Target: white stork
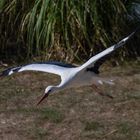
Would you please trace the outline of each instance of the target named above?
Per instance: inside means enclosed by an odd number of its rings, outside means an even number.
[[[111,98],[113,97],[107,94],[104,94],[98,90],[97,84],[101,84],[105,82],[109,84],[113,84],[111,80],[110,81],[100,77],[99,74],[99,66],[104,62],[99,60],[102,60],[100,59],[114,51],[118,48],[124,45],[138,30],[137,28],[136,30],[126,37],[117,43],[108,48],[96,55],[92,57],[86,62],[82,65],[80,66],[74,66],[74,65],[57,62],[36,63],[26,65],[12,68],[6,69],[6,70],[2,72],[1,76],[5,76],[10,75],[17,72],[28,71],[38,71],[50,73],[58,75],[61,77],[61,81],[60,84],[55,86],[53,85],[48,86],[45,90],[45,94],[37,104],[37,105],[41,103],[49,94],[58,92],[67,88],[73,87],[77,87],[81,86],[90,85],[101,95],[106,95]]]

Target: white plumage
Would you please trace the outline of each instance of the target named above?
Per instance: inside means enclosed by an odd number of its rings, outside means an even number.
[[[2,72],[1,76],[11,75],[12,74],[16,72],[29,71],[38,71],[50,73],[59,75],[61,77],[61,81],[59,85],[55,86],[48,86],[45,90],[45,94],[42,98],[38,103],[39,104],[51,93],[57,92],[64,89],[72,87],[82,86],[89,85],[93,85],[94,89],[103,95],[98,89],[96,85],[98,84],[102,84],[105,82],[109,84],[113,84],[113,82],[102,78],[98,76],[99,70],[98,72],[99,66],[103,63],[98,63],[99,60],[103,57],[109,54],[126,43],[126,41],[132,37],[136,31],[134,31],[128,36],[116,44],[106,49],[105,50],[89,59],[87,62],[82,65],[77,67],[70,64],[66,64],[57,62],[36,63],[14,68],[10,68]]]

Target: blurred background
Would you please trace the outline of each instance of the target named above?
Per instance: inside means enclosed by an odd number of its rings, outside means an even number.
[[[23,0],[0,0],[0,61],[9,63],[14,62],[19,62],[39,60],[39,61],[51,59],[55,60],[71,62],[82,62],[86,60],[95,54],[115,43],[121,39],[140,26],[140,0],[99,0],[101,1],[93,0],[70,0],[72,1],[64,0]],[[117,55],[117,60],[115,59],[116,63],[124,61],[135,60],[139,58],[140,54],[140,35],[136,34],[138,35],[129,42],[126,47],[120,50],[115,54],[114,59]]]

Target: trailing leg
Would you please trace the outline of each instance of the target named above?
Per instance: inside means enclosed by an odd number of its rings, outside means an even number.
[[[102,96],[106,96],[112,99],[113,99],[113,96],[112,96],[108,94],[103,93],[95,84],[92,84],[91,86],[98,94]]]

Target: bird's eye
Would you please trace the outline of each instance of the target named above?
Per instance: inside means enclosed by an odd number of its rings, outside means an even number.
[[[50,90],[47,92],[51,92],[51,88]]]

